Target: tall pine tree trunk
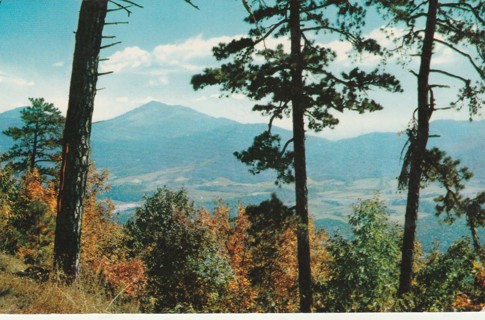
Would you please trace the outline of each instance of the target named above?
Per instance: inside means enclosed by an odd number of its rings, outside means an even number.
[[[468,218],[468,222],[471,233],[474,250],[477,256],[480,257],[481,249],[479,238],[477,231],[477,227],[475,218]]]
[[[65,274],[67,282],[72,282],[77,278],[79,271],[81,226],[83,203],[83,199],[85,192],[88,168],[88,159],[90,148],[90,138],[94,101],[98,76],[99,55],[107,10],[107,0],[83,0],[81,6],[77,32],[69,97],[69,101],[63,140],[63,156],[60,181],[60,191],[58,201],[58,213],[56,223],[54,251],[54,262],[57,268]]]
[[[420,70],[418,76],[418,120],[416,136],[416,141],[411,144],[412,152],[412,157],[409,175],[407,203],[405,217],[404,233],[402,251],[402,256],[399,291],[398,292],[400,296],[410,292],[413,273],[413,267],[415,251],[415,237],[420,195],[420,190],[422,174],[422,164],[429,136],[429,124],[431,115],[433,111],[432,103],[429,99],[429,78],[435,30],[436,30],[436,20],[438,4],[438,0],[430,0],[427,16],[425,34],[421,54]]]
[[[312,289],[310,259],[310,250],[308,224],[308,201],[306,164],[305,141],[304,115],[305,107],[303,104],[303,63],[301,47],[300,6],[300,0],[291,0],[290,9],[291,54],[293,58],[292,73],[292,111],[293,133],[295,177],[296,210],[299,220],[297,234],[297,244],[298,266],[299,281],[300,307],[300,312],[311,312],[312,300]]]

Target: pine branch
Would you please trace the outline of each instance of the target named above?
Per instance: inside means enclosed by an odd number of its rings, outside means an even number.
[[[113,9],[108,9],[107,12],[111,12],[116,11],[123,10],[127,12],[128,16],[130,16],[132,12],[127,8],[134,6],[132,5],[126,6],[116,2],[113,0],[107,0],[111,3],[117,6],[119,8]]]
[[[110,12],[114,12],[118,11],[123,10],[127,11],[129,17],[132,12],[127,9],[128,8],[133,6],[127,6],[125,7],[121,7],[113,9],[109,9],[107,10],[108,14]]]
[[[272,25],[270,29],[263,35],[261,35],[260,39],[254,42],[254,45],[258,44],[258,43],[263,41],[264,42],[266,38],[270,36],[276,29],[284,23],[287,22],[287,19],[284,19]]]
[[[100,47],[101,50],[104,49],[117,45],[123,42],[119,41],[117,42],[106,45]]]
[[[257,31],[258,31],[260,37],[263,37],[263,32],[262,31],[259,25],[259,24],[258,20],[250,6],[247,0],[242,0],[242,2],[246,10],[247,11],[254,21],[255,26]],[[263,45],[265,49],[266,51],[267,49],[265,39],[263,38]]]
[[[288,140],[285,144],[281,152],[280,153],[281,156],[283,156],[286,151],[286,150],[291,143],[293,143],[294,139],[292,138]]]
[[[428,86],[430,87],[428,88],[450,88],[450,86],[449,85],[433,84]]]
[[[481,78],[485,80],[485,73],[475,62],[471,55],[467,53],[462,51],[448,42],[438,39],[435,38],[434,41],[444,45],[463,56],[467,58],[474,68],[477,71]]]
[[[114,71],[109,71],[107,72],[101,73],[97,73],[97,76],[102,76],[114,73]]]
[[[125,24],[129,24],[129,22],[106,22],[105,25],[112,25]]]
[[[445,75],[452,78],[458,79],[464,82],[468,88],[470,86],[471,80],[467,79],[457,75],[451,73],[443,70],[433,69],[428,70],[433,73],[437,73]]]
[[[474,7],[468,3],[464,2],[456,3],[445,3],[439,4],[440,8],[446,7],[456,9],[460,9],[464,11],[471,12],[480,23],[485,24],[485,19],[481,17],[478,11],[477,12],[477,7]]]
[[[272,128],[274,120],[277,118],[281,119],[282,117],[283,110],[288,106],[288,101],[283,104],[284,103],[280,103],[280,106],[276,108],[276,109],[270,119],[268,124],[268,128],[267,132],[270,133],[271,133]]]
[[[127,3],[128,3],[133,6],[135,6],[139,8],[143,8],[144,7],[132,1],[128,0],[120,0]]]
[[[200,10],[198,6],[195,5],[192,1],[193,0],[184,0],[184,1],[193,7],[198,10]],[[126,1],[128,0],[123,0]]]

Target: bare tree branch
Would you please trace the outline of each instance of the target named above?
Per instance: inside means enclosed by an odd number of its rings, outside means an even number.
[[[476,63],[470,54],[464,52],[454,46],[448,42],[438,39],[435,38],[434,41],[444,45],[463,56],[467,58],[482,79],[485,79],[485,73]]]
[[[117,45],[123,42],[119,41],[117,42],[116,42],[106,45],[101,46],[100,48],[101,50],[107,48]]]
[[[470,79],[467,79],[457,75],[451,73],[443,70],[434,69],[430,69],[430,72],[435,73],[437,73],[445,75],[452,78],[458,79],[462,81],[468,86],[470,85],[471,81]]]

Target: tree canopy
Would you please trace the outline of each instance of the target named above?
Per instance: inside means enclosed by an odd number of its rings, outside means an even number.
[[[46,102],[43,98],[29,98],[31,106],[25,108],[20,111],[23,124],[22,127],[10,127],[2,133],[17,142],[5,153],[1,156],[1,160],[12,166],[15,171],[25,173],[29,171],[32,172],[36,167],[42,176],[48,175],[52,176],[56,175],[55,163],[60,161],[60,155],[61,137],[65,120],[60,111],[51,103]]]

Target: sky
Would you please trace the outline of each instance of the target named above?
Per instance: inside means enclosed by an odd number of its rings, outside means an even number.
[[[99,79],[98,88],[105,88],[96,95],[94,121],[113,118],[152,100],[174,105],[183,105],[212,116],[229,118],[243,123],[264,122],[268,120],[250,110],[254,102],[237,93],[223,98],[217,86],[194,92],[190,84],[191,75],[199,73],[205,68],[218,65],[211,54],[211,48],[221,42],[227,42],[246,33],[249,26],[242,21],[246,13],[241,0],[193,0],[201,10],[195,9],[182,0],[137,0],[144,8],[133,8],[133,14],[129,17],[123,12],[109,13],[107,21],[127,21],[129,24],[111,25],[105,27],[104,35],[115,35],[120,44],[102,51],[102,56],[111,59],[100,65],[100,71],[115,71]],[[0,112],[29,104],[28,97],[43,97],[65,113],[67,106],[72,59],[74,48],[74,37],[81,0],[3,0],[0,6]],[[403,68],[390,62],[388,71],[394,73],[402,82],[405,92],[401,94],[390,94],[380,91],[370,94],[384,105],[384,111],[363,115],[351,113],[337,114],[341,123],[334,129],[325,129],[320,135],[329,139],[339,139],[352,137],[374,131],[399,132],[405,130],[416,106],[416,79],[407,69],[416,67],[415,63]],[[358,61],[353,61],[344,57],[349,45],[331,38],[318,40],[344,55],[337,59],[335,68],[349,69],[357,64],[365,67],[375,63],[375,58],[365,57]],[[465,63],[461,58],[449,50],[437,47],[433,62],[437,65],[449,67],[455,70],[466,70]],[[375,36],[384,43],[389,42],[378,28],[385,24],[378,16],[372,15],[365,30],[367,34]],[[437,118],[464,120],[469,119],[466,110],[440,113]],[[288,118],[275,124],[290,130],[292,124]]]

